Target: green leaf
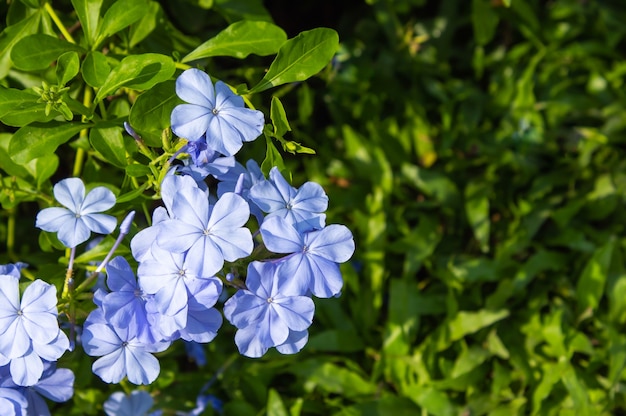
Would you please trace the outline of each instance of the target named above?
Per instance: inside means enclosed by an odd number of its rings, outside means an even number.
[[[478,346],[474,346],[462,351],[458,356],[450,375],[451,378],[456,378],[468,373],[486,361],[491,355],[490,351]]]
[[[31,8],[39,8],[40,4],[39,0],[21,0],[21,2]]]
[[[274,96],[273,95],[271,103],[270,116],[272,123],[274,127],[274,134],[279,137],[283,137],[285,133],[291,130],[284,108],[281,102],[278,97]]]
[[[576,414],[583,416],[594,414],[591,410],[589,404],[588,386],[586,386],[583,380],[578,375],[574,367],[568,362],[562,362],[559,364],[563,367],[562,374],[562,380],[573,401],[574,409],[576,409]]]
[[[175,65],[173,61],[170,57],[161,54],[147,53],[149,54],[133,55],[129,56],[123,59],[118,66],[111,71],[105,82],[101,87],[96,96],[96,101],[100,101],[107,96],[122,87],[126,87],[141,90],[150,89],[155,85],[171,78],[175,71]]]
[[[59,57],[57,63],[56,74],[57,80],[59,85],[63,86],[77,75],[79,71],[80,66],[78,54],[74,51],[70,51],[63,54]]]
[[[21,90],[17,89],[0,87],[0,121],[7,125],[17,127],[21,127],[36,121],[45,122],[51,120],[60,114],[56,111],[52,110],[48,116],[45,113],[46,104],[37,102],[39,95],[30,90]]]
[[[509,310],[503,310],[494,311],[486,310],[480,310],[475,312],[470,312],[462,311],[458,312],[454,318],[448,323],[449,335],[451,341],[459,340],[468,334],[474,333],[475,332],[509,316]]]
[[[497,13],[494,10],[489,0],[472,0],[472,21],[476,42],[480,45],[486,45],[493,37],[499,21]]]
[[[254,21],[272,21],[272,17],[265,8],[262,0],[214,0],[214,2],[213,7],[229,21],[249,20]],[[213,2],[209,0],[200,0],[205,7]]]
[[[20,69],[27,71],[31,71],[42,70],[48,68],[52,62],[56,60],[64,53],[74,51],[82,54],[86,52],[83,48],[79,46],[58,38],[43,34],[32,34],[18,41],[14,46],[11,52],[11,58],[15,66]]]
[[[284,164],[282,157],[280,153],[273,143],[270,137],[266,136],[266,156],[261,165],[261,170],[265,176],[268,176],[270,170],[275,166],[281,171],[285,169]]]
[[[274,389],[270,388],[268,395],[267,406],[267,413],[265,413],[269,416],[290,416],[278,392]]]
[[[413,384],[405,390],[405,395],[408,397],[430,414],[437,416],[451,416],[456,415],[459,413],[445,393],[432,387]]]
[[[20,164],[26,163],[33,159],[52,153],[56,150],[58,146],[66,142],[83,129],[88,127],[82,123],[53,122],[46,123],[36,123],[20,128],[13,136],[9,146],[9,154],[14,162]]]
[[[150,184],[148,181],[138,188],[121,195],[116,198],[116,203],[119,204],[132,201],[136,201],[143,193],[147,189],[149,188]]]
[[[100,11],[102,6],[103,0],[71,0],[74,9],[77,15],[84,33],[85,35],[87,45],[93,46],[98,32],[98,26],[100,19]]]
[[[249,91],[253,93],[260,92],[273,87],[290,82],[303,81],[322,70],[331,60],[339,46],[339,39],[337,34],[334,30],[326,28],[318,28],[308,31],[302,32],[294,38],[287,41],[280,48],[268,71],[260,82]]]
[[[81,68],[81,73],[86,83],[92,87],[97,88],[101,87],[106,81],[111,71],[108,61],[105,55],[98,51],[91,51],[86,55]]]
[[[576,296],[580,310],[581,311],[588,308],[597,309],[603,293],[608,274],[615,243],[615,238],[610,238],[604,245],[600,247],[593,253],[592,257],[587,263],[578,281],[576,291]]]
[[[25,167],[29,170],[30,174],[36,179],[37,189],[40,189],[44,183],[54,174],[55,174],[59,165],[59,159],[57,155],[53,153],[51,153],[33,160],[28,163]]]
[[[123,168],[127,165],[126,152],[124,145],[124,139],[122,133],[122,128],[115,124],[103,122],[97,124],[92,128],[90,130],[89,139],[94,149],[101,153],[108,162],[116,166]]]
[[[144,17],[149,5],[147,0],[116,0],[106,12],[98,29],[98,35],[94,45],[98,45],[106,38],[118,32]]]
[[[362,351],[365,347],[363,342],[358,334],[355,330],[343,330],[333,329],[318,333],[310,338],[307,345],[311,350],[341,352],[353,352]]]
[[[476,180],[468,183],[465,189],[465,211],[475,236],[480,245],[481,251],[485,252],[489,251],[490,220],[489,213],[489,195],[490,191],[489,186],[484,181]]]
[[[140,135],[149,146],[156,147],[161,147],[161,137],[163,130],[170,126],[170,119],[171,113],[175,106],[183,102],[175,94],[175,81],[166,81],[145,92],[138,97],[130,111],[129,121],[134,130]]]
[[[373,400],[360,401],[360,402],[351,406],[343,408],[340,412],[332,414],[335,416],[385,416],[389,415],[398,416],[414,416],[420,414],[420,410],[415,403],[405,397],[389,396]]]
[[[36,33],[41,21],[42,13],[46,13],[42,9],[25,19],[20,21],[14,25],[5,28],[0,35],[0,79],[5,78],[8,73],[11,66],[10,54],[14,46],[18,41],[27,36]]]
[[[376,386],[355,371],[348,368],[319,360],[311,359],[301,363],[291,371],[304,378],[303,384],[308,391],[318,388],[325,392],[339,394],[349,398],[353,398],[365,395],[373,394],[376,390]]]
[[[129,44],[131,48],[135,46],[149,35],[158,25],[159,20],[163,18],[163,13],[160,5],[155,1],[150,1],[147,10],[145,10],[143,16],[137,23],[131,26],[129,34]]]
[[[27,178],[30,173],[25,167],[26,166],[20,164],[16,164],[10,157],[8,152],[10,141],[13,135],[9,133],[0,133],[0,167],[5,173],[9,175],[23,178]]]
[[[212,38],[202,44],[182,59],[182,63],[213,56],[229,56],[241,59],[245,58],[250,54],[255,54],[261,56],[271,55],[277,52],[283,43],[287,40],[287,36],[283,30],[270,22],[242,20],[232,24]]]
[[[149,167],[141,164],[135,163],[126,166],[125,169],[127,175],[133,177],[138,177],[150,175],[151,171]]]

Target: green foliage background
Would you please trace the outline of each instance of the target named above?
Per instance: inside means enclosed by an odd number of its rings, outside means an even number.
[[[626,411],[624,367],[626,363],[626,278],[623,200],[626,190],[626,7],[618,1],[540,0],[392,0],[298,2],[284,1],[160,1],[164,18],[144,41],[135,47],[135,53],[186,54],[232,22],[243,19],[272,20],[291,36],[319,25],[338,31],[341,48],[331,63],[316,78],[279,87],[270,93],[282,99],[292,130],[285,137],[316,150],[317,156],[282,154],[296,185],[311,179],[322,184],[330,197],[329,223],[345,223],[355,234],[357,250],[351,262],[344,265],[345,290],[339,299],[316,300],[316,314],[308,346],[294,357],[273,352],[256,361],[233,354],[233,328],[225,324],[216,341],[207,346],[208,364],[200,368],[187,360],[182,345],[161,355],[162,376],[149,388],[161,409],[191,410],[199,387],[214,378],[210,393],[224,401],[227,415],[412,415],[617,414]],[[69,353],[63,361],[78,374],[74,402],[56,407],[57,414],[99,414],[103,400],[117,387],[105,385],[90,373],[90,358]],[[208,73],[253,84],[272,60],[252,55],[242,61],[223,57],[202,61]],[[32,257],[36,246],[26,235],[33,225],[24,219],[15,252]],[[93,178],[109,169],[105,166],[84,174]],[[53,6],[71,11],[71,3],[60,1]],[[128,113],[127,104],[119,103],[118,115]],[[36,212],[36,208],[23,204],[19,212]],[[2,224],[0,238],[8,232]]]

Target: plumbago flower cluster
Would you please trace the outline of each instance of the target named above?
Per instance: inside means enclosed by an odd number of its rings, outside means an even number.
[[[94,274],[106,269],[106,281],[93,292],[94,308],[83,323],[80,343],[87,354],[96,358],[91,369],[106,383],[118,383],[125,379],[136,385],[153,383],[160,373],[159,361],[154,354],[164,351],[177,339],[204,344],[214,340],[223,322],[222,315],[216,308],[227,286],[235,293],[223,304],[223,316],[237,328],[234,342],[242,356],[261,357],[272,347],[284,354],[294,354],[306,346],[315,308],[312,296],[323,298],[339,296],[343,283],[339,265],[350,258],[356,248],[350,230],[343,225],[325,224],[328,198],[320,185],[309,181],[298,188],[291,186],[277,167],[272,168],[267,179],[255,161],[240,164],[234,157],[244,143],[254,140],[264,132],[264,114],[245,107],[243,99],[219,80],[215,85],[205,72],[189,68],[176,80],[176,94],[187,103],[176,106],[171,115],[171,130],[187,142],[170,160],[171,167],[159,187],[163,205],[152,212],[152,225],[136,233],[131,241],[131,253],[138,266],[135,272],[125,257],[109,258],[123,237],[129,232],[134,212],[123,221],[116,244]],[[59,402],[71,398],[74,375],[68,369],[56,369],[55,363],[65,351],[74,347],[73,321],[69,338],[58,326],[56,287],[36,279],[20,294],[18,283],[23,263],[0,267],[0,408],[12,408],[15,414],[48,414],[40,395]],[[114,231],[118,220],[104,212],[115,205],[115,195],[105,187],[96,187],[87,192],[80,178],[67,178],[57,183],[52,191],[61,206],[40,210],[35,226],[56,234],[71,253],[64,291],[73,291],[72,264],[77,246],[89,239],[92,232],[105,235]],[[219,182],[215,190],[208,187],[206,178],[210,176]],[[121,397],[109,403],[109,409],[115,408]],[[127,124],[128,133],[138,138]]]

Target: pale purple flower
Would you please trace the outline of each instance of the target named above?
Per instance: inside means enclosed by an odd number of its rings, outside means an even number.
[[[113,216],[99,213],[114,206],[116,200],[112,191],[105,187],[95,187],[85,196],[85,186],[80,178],[67,178],[57,183],[53,189],[54,196],[65,208],[57,207],[45,208],[38,213],[36,221],[36,227],[49,232],[58,232],[57,237],[67,248],[72,248],[89,239],[91,231],[102,234],[109,234],[115,229],[117,221]]]
[[[262,112],[246,108],[242,97],[233,93],[227,85],[219,80],[214,86],[209,76],[201,70],[191,68],[183,72],[176,80],[176,92],[179,97],[188,103],[176,106],[171,115],[171,126],[174,133],[191,141],[200,140],[204,135],[208,147],[226,156],[233,156],[242,146],[243,142],[253,141],[262,133],[264,125],[264,116]]]

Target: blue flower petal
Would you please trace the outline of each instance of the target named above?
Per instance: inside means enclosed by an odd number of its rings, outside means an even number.
[[[115,217],[105,214],[92,213],[92,214],[83,215],[81,218],[87,228],[92,231],[96,233],[103,234],[110,234],[115,228],[117,224],[117,221]]]
[[[86,196],[81,206],[80,214],[82,215],[105,211],[114,206],[116,202],[115,196],[112,191],[105,187],[100,186],[92,189]]]
[[[342,263],[348,261],[353,254],[355,249],[355,245],[351,231],[343,225],[332,224],[319,231],[313,232],[305,236],[305,243],[308,245],[310,253],[320,256],[337,263]]]
[[[53,192],[56,200],[75,213],[79,213],[85,196],[85,188],[81,178],[67,178],[57,183],[53,188]]]
[[[304,238],[292,225],[282,218],[278,217],[270,217],[265,220],[261,226],[260,229],[263,241],[267,249],[275,253],[290,253],[301,252],[304,247]]]
[[[236,107],[237,108],[244,108],[244,102],[243,97],[237,95],[232,91],[228,85],[221,81],[217,81],[215,85],[215,91],[216,97],[215,102],[215,106],[220,112],[226,108]]]
[[[50,375],[43,378],[33,387],[35,391],[45,397],[56,402],[63,402],[69,400],[73,395],[73,387],[75,379],[74,373],[70,369],[61,368],[56,370]]]
[[[185,138],[189,140],[198,140],[205,134],[209,127],[209,125],[215,118],[214,114],[206,107],[190,104],[182,104],[175,107],[171,114],[171,126],[172,130],[177,136]]]
[[[14,358],[11,360],[10,369],[12,378],[14,383],[21,386],[31,386],[37,383],[42,375],[44,367],[41,359],[32,349],[23,356]]]
[[[311,298],[304,296],[291,296],[289,297],[283,297],[275,299],[274,304],[274,309],[289,329],[297,331],[301,331],[307,329],[312,323],[315,307]]]
[[[73,248],[89,239],[91,233],[89,229],[82,219],[78,218],[74,218],[64,222],[58,232],[58,238],[67,248]]]
[[[36,227],[49,232],[57,232],[66,222],[75,220],[75,214],[66,208],[56,207],[52,207],[50,208],[45,208],[38,213],[36,219]]]
[[[176,79],[176,94],[183,100],[189,103],[209,108],[215,108],[215,91],[210,77],[204,72],[198,69],[193,68],[185,71]]]
[[[298,352],[305,346],[308,341],[308,330],[301,331],[290,331],[289,337],[287,339],[282,345],[276,346],[276,348],[280,353],[285,354],[294,354]]]
[[[253,325],[237,330],[235,337],[235,342],[240,353],[245,356],[253,358],[257,358],[262,356],[268,351],[269,347],[265,345],[257,333],[258,329]]]
[[[119,383],[126,375],[125,359],[124,348],[118,348],[108,354],[103,356],[95,361],[92,366],[92,371],[101,378],[104,382],[111,383]]]

